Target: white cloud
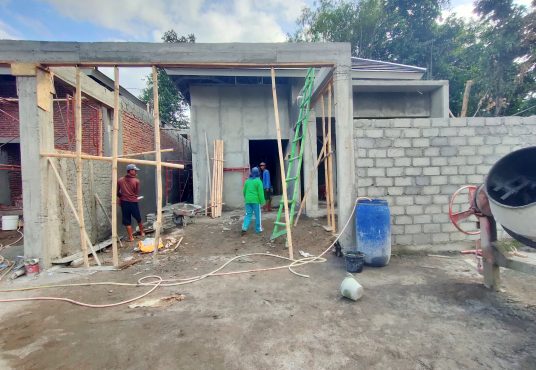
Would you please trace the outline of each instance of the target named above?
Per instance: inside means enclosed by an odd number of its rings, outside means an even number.
[[[69,0],[44,0],[54,6],[58,12],[76,20],[86,21],[122,33],[117,36],[123,39],[160,41],[161,34],[172,27],[179,34],[195,33],[198,42],[280,42],[285,40],[285,33],[282,23],[294,21],[300,14],[302,9],[306,4],[305,0],[229,0],[222,2],[202,0],[173,1],[159,0],[148,1],[144,0],[98,0],[80,2]]]
[[[0,39],[19,39],[20,37],[16,35],[19,34],[14,29],[5,23],[0,20]]]
[[[473,5],[473,0],[455,0],[451,2],[451,8],[442,12],[442,17],[445,18],[452,14],[456,14],[459,17],[461,17],[469,21],[475,20],[479,17],[472,11],[474,10]],[[514,3],[518,5],[523,5],[530,9],[532,0],[514,0]]]

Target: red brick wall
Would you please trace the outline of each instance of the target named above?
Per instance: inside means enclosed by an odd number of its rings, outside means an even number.
[[[131,113],[123,112],[122,117],[122,127],[123,149],[123,154],[128,154],[154,150],[154,135],[153,126],[150,124],[142,121]]]
[[[18,118],[19,115],[18,110],[18,103],[14,102],[0,102],[0,138],[7,139],[14,138],[18,139],[19,135],[19,131]]]
[[[11,200],[11,205],[16,206],[22,208],[22,186],[21,171],[9,171],[8,178],[9,176],[9,181]],[[20,146],[16,144],[8,145],[8,164],[15,165],[20,165]]]

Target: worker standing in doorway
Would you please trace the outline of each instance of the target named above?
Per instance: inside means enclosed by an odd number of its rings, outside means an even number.
[[[265,162],[261,162],[259,166],[262,174],[262,180],[265,200],[266,202],[264,208],[265,212],[271,212],[271,198],[273,189],[271,183],[270,175],[269,171],[266,167],[266,163]]]
[[[139,202],[140,182],[137,176],[137,172],[140,169],[134,164],[130,164],[126,166],[127,174],[118,180],[118,194],[122,211],[122,223],[126,228],[128,236],[128,241],[134,241],[133,234],[133,230],[131,224],[131,218],[134,217],[138,224],[139,228],[139,233],[141,237],[145,236],[143,225],[139,208]]]
[[[249,178],[244,182],[243,192],[245,203],[245,211],[246,211],[241,234],[244,235],[249,228],[252,216],[255,215],[255,229],[256,233],[260,233],[263,231],[261,221],[261,205],[265,204],[263,185],[260,179],[260,173],[259,168],[255,167],[251,170]]]

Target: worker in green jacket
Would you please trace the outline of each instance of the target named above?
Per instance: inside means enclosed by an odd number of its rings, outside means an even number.
[[[245,209],[246,213],[242,227],[242,236],[246,233],[249,228],[252,216],[255,215],[255,227],[256,233],[260,233],[263,231],[261,223],[261,207],[265,202],[263,184],[260,178],[260,173],[259,168],[255,167],[251,170],[249,178],[244,182],[243,192],[245,203]]]

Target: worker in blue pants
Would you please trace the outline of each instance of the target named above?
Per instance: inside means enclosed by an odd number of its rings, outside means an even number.
[[[260,178],[260,173],[259,168],[255,167],[251,170],[249,178],[245,181],[243,189],[243,194],[245,202],[245,215],[242,227],[242,236],[246,233],[249,227],[253,214],[255,217],[255,229],[256,233],[260,233],[263,231],[261,221],[261,207],[265,202],[263,184]]]

